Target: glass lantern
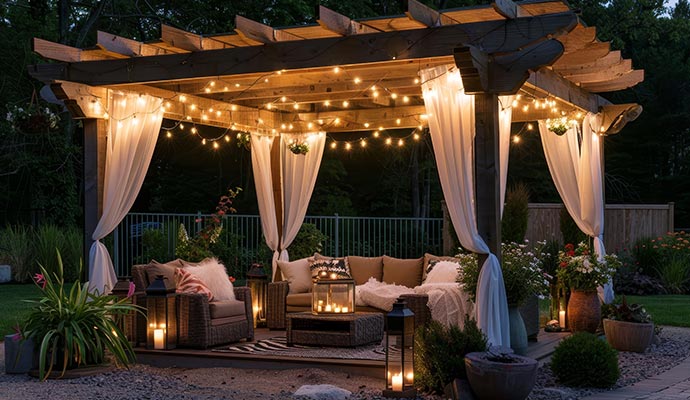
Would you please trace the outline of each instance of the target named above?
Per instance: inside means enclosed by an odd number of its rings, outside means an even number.
[[[353,279],[339,279],[337,274],[321,271],[317,277],[313,279],[312,290],[312,314],[319,315],[324,315],[351,314],[355,312],[355,283]]]
[[[254,320],[254,327],[262,327],[266,325],[266,305],[268,282],[268,277],[261,263],[253,263],[246,275],[247,279],[247,286],[250,288],[252,297],[252,305]]]
[[[385,364],[386,388],[383,392],[383,397],[402,398],[416,398],[416,391],[414,384],[414,313],[406,307],[406,303],[402,299],[398,299],[393,305],[393,309],[386,315],[385,324],[385,346],[386,360]]]
[[[164,350],[176,349],[177,341],[176,295],[174,287],[167,288],[165,284],[163,275],[158,275],[146,290],[147,304],[147,317],[148,321],[147,334],[147,349]]]

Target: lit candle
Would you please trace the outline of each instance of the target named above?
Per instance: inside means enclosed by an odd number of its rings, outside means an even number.
[[[408,372],[406,375],[407,380],[409,383],[413,383],[414,381],[414,376],[413,372]]]
[[[394,374],[392,377],[392,390],[395,391],[402,391],[403,387],[403,380],[402,373],[397,373],[399,374]]]
[[[325,312],[331,312],[332,310],[332,308],[330,304],[326,304],[325,308]]]
[[[349,311],[349,307],[342,307],[342,312],[344,313],[348,313]]]
[[[324,302],[323,300],[318,300],[318,303],[316,303],[320,306],[322,306]]]
[[[565,320],[566,314],[567,313],[563,310],[562,310],[560,311],[559,312],[559,325],[561,328],[565,328],[566,324],[566,318]]]
[[[322,312],[323,307],[321,306],[323,305],[318,305],[317,308],[317,312]]]
[[[334,309],[335,314],[336,313],[340,313],[341,311],[341,307],[340,307],[336,305]]]
[[[335,279],[337,278],[337,274],[335,273],[331,273],[330,278],[331,279]]]
[[[164,348],[164,330],[162,329],[154,329],[154,349],[159,350],[165,349]]]

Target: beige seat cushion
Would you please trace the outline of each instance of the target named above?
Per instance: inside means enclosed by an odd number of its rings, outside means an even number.
[[[355,281],[356,285],[360,285],[366,283],[373,276],[377,281],[381,282],[383,278],[383,257],[371,257],[349,256],[348,257],[349,264],[352,277]]]
[[[294,294],[288,294],[286,300],[286,305],[290,306],[303,307],[307,307],[311,308],[312,293],[296,293]]]
[[[283,278],[288,281],[289,287],[289,293],[293,294],[296,293],[307,293],[311,287],[311,278],[312,280],[308,257],[294,261],[278,261],[277,263]]]
[[[413,288],[421,284],[424,257],[417,259],[400,259],[383,255],[383,282],[391,284],[403,285],[410,288]]]
[[[444,261],[449,261],[453,262],[460,263],[460,260],[454,257],[450,256],[438,256],[427,253],[424,254],[423,273],[423,280],[425,280],[428,272],[429,263],[433,260]]]
[[[153,259],[146,267],[146,272],[149,284],[153,282],[158,275],[163,275],[167,287],[175,287],[174,273],[176,268],[180,268],[183,266],[179,258],[175,260],[164,263],[160,263]],[[144,290],[147,288],[143,288]]]
[[[245,306],[244,302],[237,300],[225,300],[223,301],[215,301],[209,303],[210,314],[212,319],[229,317],[241,315],[245,315]]]

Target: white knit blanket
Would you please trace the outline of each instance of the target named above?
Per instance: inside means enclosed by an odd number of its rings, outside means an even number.
[[[465,314],[473,315],[474,306],[467,295],[457,283],[441,283],[425,284],[418,286],[413,289],[398,285],[382,283],[371,277],[365,284],[356,287],[356,305],[365,305],[388,311],[392,309],[393,304],[400,295],[414,293],[425,294],[429,296],[428,304],[433,319],[447,326],[454,325],[462,327],[464,323]]]

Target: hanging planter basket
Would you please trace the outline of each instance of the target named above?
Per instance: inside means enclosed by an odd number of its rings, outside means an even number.
[[[47,107],[41,107],[38,103],[36,92],[34,91],[30,104],[23,107],[15,106],[9,110],[6,117],[7,121],[11,123],[13,129],[22,133],[31,134],[46,133],[57,130],[60,118]]]
[[[305,155],[308,153],[309,149],[309,145],[305,142],[293,142],[288,145],[288,149],[294,154],[299,155]]]

